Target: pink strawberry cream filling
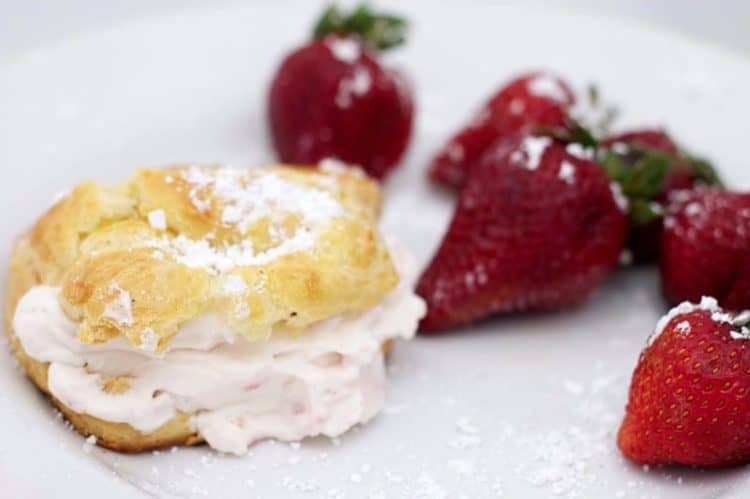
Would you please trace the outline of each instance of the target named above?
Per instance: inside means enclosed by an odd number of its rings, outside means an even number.
[[[424,302],[412,292],[417,267],[410,254],[400,244],[391,244],[392,257],[402,281],[380,304],[363,313],[337,316],[313,325],[302,334],[294,335],[275,330],[267,341],[248,341],[231,330],[217,314],[207,313],[185,322],[165,352],[157,354],[133,347],[121,338],[97,345],[83,345],[77,339],[78,324],[65,316],[59,304],[59,289],[48,286],[35,286],[19,301],[13,323],[15,332],[27,354],[38,361],[49,362],[48,384],[51,394],[72,410],[109,421],[126,423],[144,433],[153,432],[173,417],[178,410],[194,414],[190,421],[211,447],[224,452],[242,454],[256,441],[267,438],[291,441],[317,435],[338,436],[356,424],[368,421],[381,409],[384,401],[385,372],[382,345],[387,340],[412,337],[425,310]],[[126,376],[131,387],[122,393],[108,394],[101,389],[104,379]]]

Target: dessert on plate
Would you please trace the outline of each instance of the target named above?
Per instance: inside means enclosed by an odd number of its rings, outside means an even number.
[[[377,225],[381,200],[378,185],[356,170],[329,163],[313,169],[276,166],[244,170],[216,167],[181,166],[140,170],[122,184],[109,188],[89,181],[78,186],[45,213],[16,243],[11,260],[6,318],[13,351],[33,382],[48,395],[81,434],[95,436],[99,445],[120,451],[137,452],[166,446],[205,443],[218,450],[241,455],[254,442],[266,438],[296,440],[315,435],[336,436],[373,417],[384,403],[384,352],[395,338],[411,338],[424,311],[424,304],[412,291],[416,264],[400,242],[380,235]]]

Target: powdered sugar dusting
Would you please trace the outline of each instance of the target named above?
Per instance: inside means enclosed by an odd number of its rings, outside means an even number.
[[[93,449],[97,442],[97,437],[94,435],[89,435],[84,441],[82,448],[85,453],[90,453]]]
[[[536,170],[546,149],[552,142],[549,137],[539,137],[529,136],[524,139],[519,149],[512,153],[510,159],[513,163],[522,164],[529,170]]]
[[[144,328],[140,334],[140,343],[138,348],[147,352],[153,353],[157,350],[159,342],[159,337],[152,328]]]
[[[338,191],[340,187],[337,176],[347,173],[356,177],[363,178],[367,175],[359,165],[350,164],[331,157],[321,159],[317,166],[321,172],[332,174],[327,176],[321,176],[316,178],[317,183],[322,187],[331,191]]]
[[[114,296],[105,307],[102,317],[108,318],[114,320],[119,326],[129,326],[133,324],[132,307],[130,294],[115,282],[111,282],[108,288],[109,293],[113,294]]]
[[[742,326],[747,325],[750,321],[750,310],[745,310],[740,312],[733,318],[732,323],[735,326]]]
[[[716,316],[715,320],[722,322],[731,322],[730,314],[724,314],[718,304],[715,298],[704,296],[698,305],[687,301],[681,303],[671,309],[668,313],[661,317],[657,323],[653,333],[649,338],[647,343],[649,347],[655,342],[662,333],[668,324],[675,318],[681,315],[687,314],[699,310],[703,310],[712,312],[712,319]],[[679,332],[686,332],[682,325],[683,330]]]
[[[318,164],[319,169],[324,172],[338,175],[351,171],[363,175],[361,168],[350,165],[335,158],[323,158]]]
[[[147,216],[149,224],[155,229],[160,230],[164,230],[167,228],[166,217],[164,210],[158,209],[159,210],[154,210],[148,213],[148,216]]]
[[[577,158],[582,159],[589,160],[593,159],[594,155],[594,148],[584,147],[581,143],[572,142],[566,145],[566,152],[571,155]]]
[[[202,168],[192,166],[186,171],[182,172],[181,177],[192,186],[188,194],[192,204],[199,212],[203,213],[209,210],[211,206],[210,198],[204,193],[201,197],[201,191],[212,185],[213,180],[206,170]]]
[[[686,334],[690,332],[691,332],[691,326],[689,322],[687,321],[682,321],[675,326],[675,330],[681,333]]]
[[[277,245],[264,251],[257,252],[250,237],[233,244],[213,244],[210,234],[203,239],[194,240],[182,235],[173,238],[166,235],[148,241],[143,245],[155,249],[154,254],[162,258],[167,255],[190,267],[203,268],[215,274],[220,274],[238,266],[263,265],[282,255],[309,250],[314,247],[318,232],[332,219],[344,214],[343,208],[330,192],[315,186],[301,185],[285,179],[278,172],[261,169],[203,168],[192,166],[181,172],[181,177],[189,186],[188,196],[197,211],[205,212],[212,208],[219,211],[219,220],[222,225],[235,229],[244,234],[252,225],[264,220],[268,221],[268,235]],[[149,212],[149,221],[154,228],[166,227],[166,219],[162,209]],[[289,228],[290,217],[293,217],[294,228]]]
[[[229,275],[226,279],[223,286],[223,290],[226,294],[235,295],[243,294],[248,288],[247,284],[241,276],[235,275]]]
[[[346,38],[335,38],[328,41],[327,45],[336,59],[342,62],[349,64],[354,63],[360,56],[361,52],[359,44],[355,40]]]
[[[197,167],[190,167],[182,176],[191,186],[190,197],[198,211],[205,211],[205,207],[210,205],[210,198],[218,200],[223,206],[221,221],[224,225],[233,226],[243,232],[253,223],[265,217],[272,217],[279,213],[291,213],[299,216],[303,225],[310,227],[326,222],[342,212],[341,206],[328,192],[312,187],[302,186],[286,180],[276,173],[256,170],[239,170],[231,168],[202,169]],[[197,205],[193,197],[198,200]]]
[[[624,155],[628,153],[630,149],[630,148],[627,143],[620,142],[616,142],[611,145],[611,149],[615,152],[619,154]]]
[[[569,184],[575,184],[575,172],[576,174],[575,166],[571,163],[565,160],[563,160],[561,164],[560,169],[558,174],[558,178]]]
[[[557,79],[551,76],[542,74],[534,78],[527,83],[527,87],[530,93],[535,96],[547,98],[562,103],[568,102],[568,97],[565,90]]]
[[[262,265],[266,264],[282,255],[309,250],[315,245],[315,235],[310,230],[300,229],[295,236],[284,241],[279,245],[266,251],[257,253],[254,250],[252,241],[246,239],[237,244],[220,246],[213,246],[208,240],[193,240],[181,235],[175,238],[164,238],[148,241],[147,245],[171,255],[176,260],[192,268],[202,268],[214,274],[221,274],[239,266]]]
[[[744,326],[738,331],[734,330],[730,331],[730,335],[732,339],[739,340],[750,340],[750,329],[749,329],[745,326]]]
[[[620,184],[616,182],[610,182],[610,187],[614,200],[618,207],[623,213],[627,213],[629,209],[629,203],[627,198],[622,191]]]
[[[685,213],[689,216],[694,216],[700,213],[701,213],[702,209],[701,205],[697,202],[693,202],[688,204],[685,208]]]
[[[352,76],[341,80],[339,84],[337,94],[335,98],[335,102],[337,106],[343,109],[350,107],[355,97],[364,95],[371,89],[372,79],[368,69],[363,66],[357,66]]]

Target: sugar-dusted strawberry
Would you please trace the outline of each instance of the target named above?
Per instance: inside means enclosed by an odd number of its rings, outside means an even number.
[[[612,135],[604,139],[601,144],[600,162],[607,168],[610,177],[620,182],[630,201],[630,220],[631,226],[628,238],[628,246],[632,251],[635,263],[647,263],[657,261],[662,231],[662,217],[670,194],[678,190],[691,189],[697,185],[721,185],[711,165],[705,161],[691,156],[680,149],[669,135],[662,130],[645,128]]]
[[[470,322],[498,312],[557,309],[578,303],[589,295],[617,263],[625,241],[626,220],[604,170],[581,153],[580,147],[568,146],[549,137],[518,134],[493,146],[472,170],[460,195],[451,223],[437,252],[420,279],[416,291],[426,300],[428,311],[421,324],[422,331],[438,331]]]
[[[329,157],[360,166],[371,176],[381,179],[398,163],[406,149],[411,135],[414,108],[410,86],[399,73],[381,64],[378,52],[403,42],[405,22],[397,17],[377,15],[364,5],[345,16],[335,7],[328,8],[316,28],[314,39],[286,57],[281,64],[270,86],[268,116],[273,144],[280,159],[287,163],[312,164]]]
[[[719,308],[714,298],[703,298],[698,305],[685,302],[670,311],[658,324],[634,371],[624,420],[618,434],[618,446],[626,457],[640,464],[678,464],[706,467],[730,466],[750,461],[750,332],[744,325],[750,318],[750,314],[730,315]]]
[[[750,193],[740,193],[710,188],[703,188],[690,191],[682,191],[675,194],[665,219],[665,227],[661,245],[661,273],[664,292],[669,302],[696,301],[703,296],[713,296],[723,304],[733,287],[742,263],[750,250]],[[750,303],[742,305],[750,309]]]
[[[498,91],[483,107],[470,123],[451,138],[442,148],[432,160],[429,166],[429,175],[436,182],[450,188],[460,188],[465,181],[469,167],[477,162],[488,148],[497,140],[529,127],[538,126],[549,128],[565,128],[569,127],[568,112],[575,101],[574,94],[566,83],[556,76],[542,72],[533,72],[514,79]]]

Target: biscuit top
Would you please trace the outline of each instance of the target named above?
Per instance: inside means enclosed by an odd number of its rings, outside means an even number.
[[[78,338],[83,343],[100,343],[122,335],[133,345],[154,353],[164,350],[183,322],[206,312],[219,313],[233,330],[251,339],[266,339],[273,328],[302,333],[309,324],[341,314],[361,312],[378,304],[399,280],[377,225],[380,206],[379,186],[355,170],[327,167],[313,168],[269,167],[241,170],[219,167],[177,166],[168,169],[141,169],[124,183],[110,188],[86,181],[51,208],[17,244],[11,264],[29,267],[30,283],[60,286],[60,301],[66,316],[79,323]]]

